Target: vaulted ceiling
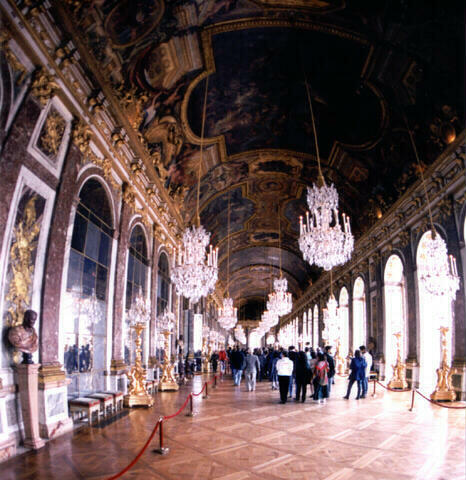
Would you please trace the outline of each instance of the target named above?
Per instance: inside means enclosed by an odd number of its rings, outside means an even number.
[[[429,164],[464,127],[464,2],[385,0],[157,0],[103,0],[65,3],[74,6],[70,36],[80,35],[95,63],[90,61],[89,76],[97,64],[118,99],[123,91],[132,91],[141,109],[126,107],[128,118],[152,157],[152,167],[179,206],[187,225],[196,212],[197,180],[200,167],[200,221],[212,235],[213,244],[220,247],[220,291],[226,287],[228,257],[230,265],[230,294],[249,316],[270,290],[271,278],[283,271],[296,298],[321,271],[304,263],[298,247],[298,217],[306,210],[306,188],[316,180],[316,152],[304,81],[309,83],[317,126],[319,148],[326,180],[335,184],[340,194],[340,209],[350,215],[356,237],[370,227],[410,185],[418,175],[403,116],[414,130],[423,163]],[[204,154],[200,164],[201,123],[204,96],[207,92]],[[228,231],[228,204],[232,214]]]

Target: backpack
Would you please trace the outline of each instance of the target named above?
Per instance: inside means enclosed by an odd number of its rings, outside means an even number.
[[[320,362],[316,365],[315,369],[317,378],[320,385],[327,385],[328,383],[328,378],[327,374],[328,364],[327,362]]]

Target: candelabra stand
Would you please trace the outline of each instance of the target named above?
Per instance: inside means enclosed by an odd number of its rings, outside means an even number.
[[[437,377],[437,384],[434,391],[430,396],[433,401],[456,401],[456,393],[451,385],[451,378],[453,371],[449,365],[448,362],[447,333],[449,329],[448,327],[440,327],[442,350],[442,360],[440,368],[436,369]]]
[[[203,367],[203,373],[210,373],[211,371],[211,367],[210,360],[212,352],[212,345],[210,341],[206,340],[204,344],[204,348],[205,348],[204,352]]]
[[[142,345],[141,334],[145,328],[145,324],[141,323],[137,323],[131,326],[135,331],[136,336],[135,345],[136,345],[135,352],[135,365],[131,368],[130,372],[125,374],[128,376],[129,382],[128,394],[124,398],[124,403],[125,407],[143,406],[151,407],[154,403],[154,398],[146,391],[146,371],[142,366],[141,343]]]
[[[163,330],[164,340],[164,358],[162,374],[161,379],[159,383],[158,390],[161,391],[176,391],[180,388],[176,380],[174,372],[174,364],[170,360],[169,352],[170,336],[170,330],[166,329]]]
[[[345,359],[341,356],[341,343],[339,339],[336,341],[336,345],[335,360],[337,373],[340,375],[344,375],[346,372],[346,363]]]
[[[389,383],[388,382],[388,387],[392,389],[398,389],[403,390],[408,389],[408,384],[406,380],[406,363],[402,362],[401,355],[401,331],[393,334],[396,338],[397,344],[397,356],[395,365],[392,365],[393,369],[393,376]]]

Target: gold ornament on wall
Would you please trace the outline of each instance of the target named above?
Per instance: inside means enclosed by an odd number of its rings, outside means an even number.
[[[0,48],[4,53],[6,59],[12,70],[19,73],[19,75],[16,79],[16,84],[21,85],[24,81],[27,75],[27,71],[23,64],[20,62],[9,46],[9,42],[11,38],[11,34],[7,29],[3,28],[0,32]]]
[[[40,231],[40,225],[37,221],[36,216],[35,203],[38,197],[34,196],[26,203],[23,219],[14,229],[13,234],[14,239],[10,248],[10,260],[12,275],[9,285],[6,300],[10,305],[7,311],[9,319],[8,326],[17,326],[22,324],[24,313],[30,306],[31,298],[31,288],[34,270],[34,266],[32,260],[32,255],[37,245],[37,238]]]
[[[58,154],[62,141],[66,126],[66,123],[63,117],[56,111],[52,109],[49,113],[47,117],[38,140],[38,146],[43,153],[50,157],[54,157]]]
[[[45,106],[50,98],[52,97],[59,88],[59,85],[55,81],[53,77],[43,68],[41,68],[35,73],[31,88],[32,95],[36,97],[39,101],[41,105]]]

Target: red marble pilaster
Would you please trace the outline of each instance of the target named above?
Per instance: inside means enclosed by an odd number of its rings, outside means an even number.
[[[124,365],[123,328],[125,300],[126,267],[130,234],[129,225],[132,213],[132,207],[122,200],[121,206],[120,223],[118,233],[118,243],[116,260],[115,279],[113,325],[112,365],[112,370],[120,370]]]

